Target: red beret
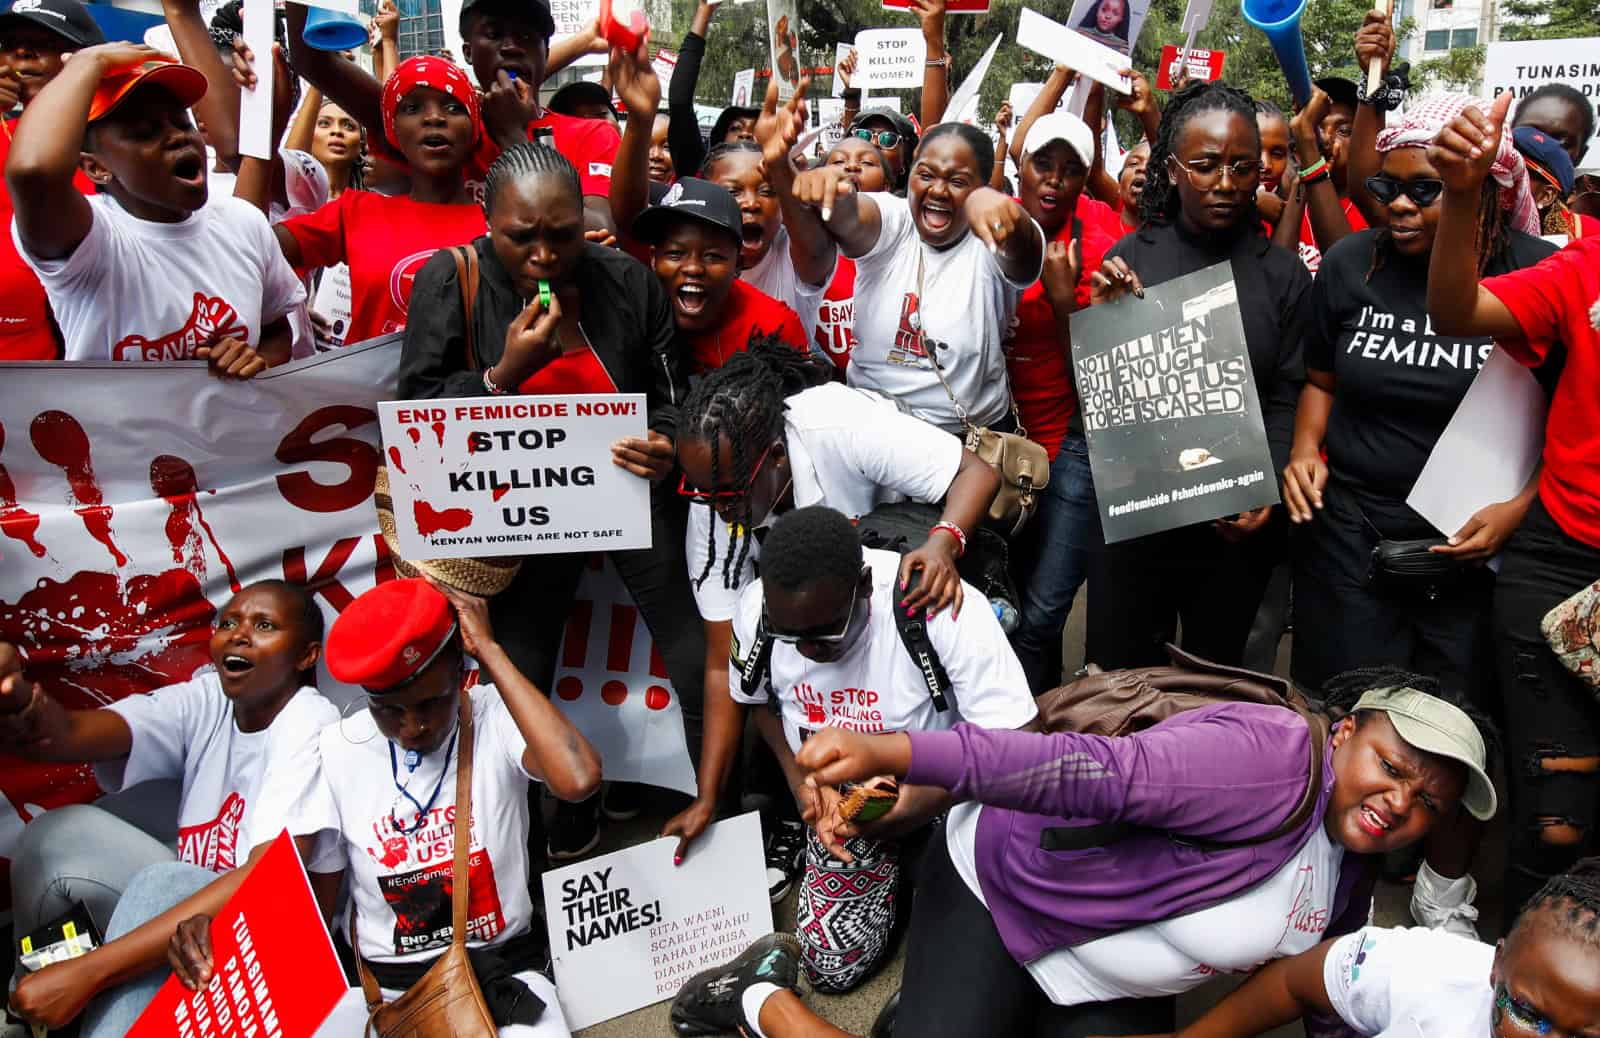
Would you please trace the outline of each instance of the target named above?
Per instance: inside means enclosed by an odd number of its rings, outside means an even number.
[[[360,595],[339,614],[327,636],[324,652],[330,672],[337,680],[375,690],[391,689],[413,678],[433,661],[455,632],[455,613],[444,595],[422,578],[387,581]]]

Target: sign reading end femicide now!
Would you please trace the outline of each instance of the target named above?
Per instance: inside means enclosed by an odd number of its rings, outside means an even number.
[[[496,397],[380,402],[378,408],[400,549],[404,558],[431,559],[634,549],[651,546],[649,482],[613,464],[611,446],[620,439],[647,437],[645,397],[641,394]]]
[[[1278,503],[1277,483],[1251,367],[1230,264],[1225,262],[1145,290],[1143,301],[1129,295],[1112,304],[1088,308],[1071,316],[1073,364],[1105,540],[1113,543]]]

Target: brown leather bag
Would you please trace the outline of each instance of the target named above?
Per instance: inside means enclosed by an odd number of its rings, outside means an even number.
[[[1089,674],[1037,698],[1042,730],[1109,736],[1133,735],[1184,711],[1225,702],[1251,703],[1281,707],[1298,713],[1310,727],[1310,759],[1304,790],[1293,812],[1269,834],[1241,841],[1221,841],[1176,837],[1212,850],[1270,842],[1304,826],[1318,801],[1330,718],[1312,708],[1285,678],[1212,663],[1169,644],[1166,648],[1172,665],[1103,672],[1091,666]],[[1113,823],[1047,830],[1042,834],[1048,850],[1072,850],[1105,845],[1144,830],[1128,823]]]
[[[449,947],[418,982],[392,1003],[384,1003],[379,985],[360,956],[354,909],[351,914],[351,943],[356,952],[358,973],[369,1011],[369,1029],[380,1038],[497,1038],[498,1030],[485,1001],[466,950],[468,903],[473,725],[470,693],[463,689],[459,711],[458,758],[453,832],[454,854],[452,877],[452,939]]]

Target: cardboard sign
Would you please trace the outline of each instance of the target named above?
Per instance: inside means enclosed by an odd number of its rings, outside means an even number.
[[[773,79],[778,83],[779,100],[786,101],[794,95],[803,69],[799,41],[800,19],[796,0],[767,0],[769,55]]]
[[[737,107],[747,107],[751,105],[754,77],[754,68],[739,71],[735,74],[732,87],[730,105]]]
[[[975,14],[988,13],[990,9],[990,0],[948,0],[946,7],[946,14]],[[906,11],[913,10],[909,0],[883,0],[882,6],[883,10],[899,10]]]
[[[599,12],[599,0],[551,0],[549,5],[555,27],[552,40],[572,35],[583,31],[595,20]]]
[[[976,103],[982,85],[1002,38],[1004,34],[997,34],[978,62],[957,90],[952,94],[941,121],[965,121],[968,117],[967,109]],[[1020,111],[1015,118],[1020,121]]]
[[[344,975],[292,839],[286,831],[278,836],[210,925],[214,972],[208,987],[196,993],[182,986],[176,976],[169,976],[129,1033],[130,1038],[229,1038],[258,1035],[279,1038],[310,1038],[347,990]]]
[[[643,394],[488,397],[379,403],[379,413],[402,557],[424,559],[642,548],[651,545],[649,482],[613,464],[610,446],[621,438],[646,436],[646,406]]]
[[[660,83],[660,88],[663,96],[667,95],[679,56],[677,52],[663,49],[657,52],[651,63]]]
[[[1483,64],[1481,96],[1491,99],[1509,90],[1520,100],[1540,85],[1554,81],[1566,83],[1579,90],[1592,101],[1600,95],[1600,62],[1594,59],[1600,52],[1600,36],[1588,38],[1492,42],[1487,45]],[[1590,139],[1578,167],[1585,168],[1600,164],[1600,134]]]
[[[1129,65],[1126,55],[1025,7],[1021,11],[1017,38],[1025,47],[1123,94],[1131,93],[1131,81],[1120,72]]]
[[[1227,261],[1145,290],[1143,301],[1129,294],[1116,302],[1088,308],[1071,316],[1072,354],[1090,459],[1106,542],[1113,543],[1278,503],[1278,484],[1255,387],[1230,265]]]
[[[859,63],[852,83],[864,89],[914,89],[922,84],[924,67],[927,57],[926,42],[919,28],[900,29],[872,29],[858,33],[855,43]]]
[[[1218,50],[1192,49],[1187,52],[1187,64],[1190,80],[1198,82],[1210,82],[1221,78],[1226,52]],[[1173,84],[1179,77],[1179,60],[1180,48],[1170,44],[1163,47],[1159,61],[1156,88],[1164,90],[1173,90]]]
[[[573,1032],[674,996],[694,973],[732,959],[772,928],[759,817],[753,812],[711,825],[693,844],[681,866],[672,865],[677,838],[664,838],[542,874],[550,946],[564,1014]]]
[[[1032,82],[1014,82],[1008,92],[1008,100],[1012,107],[1015,120],[1019,123],[1031,107],[1034,101],[1042,91],[1044,84]],[[1055,110],[1060,110],[1065,104],[1064,96],[1055,106]]]

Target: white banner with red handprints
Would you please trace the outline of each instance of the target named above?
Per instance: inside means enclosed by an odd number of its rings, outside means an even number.
[[[376,402],[394,396],[399,352],[398,334],[277,367],[246,384],[212,379],[200,362],[0,364],[0,639],[20,646],[30,675],[68,707],[90,708],[185,679],[207,662],[212,619],[234,589],[259,579],[280,578],[311,586],[329,622],[360,593],[395,574],[378,529],[371,491],[380,458]],[[560,702],[603,752],[607,777],[682,788],[687,764],[679,707],[644,628],[608,597],[576,603],[574,614],[595,620],[587,643],[603,647],[587,671],[588,651],[564,648],[563,661],[576,660],[578,682]],[[22,825],[46,809],[95,798],[99,791],[87,766],[46,766],[0,756],[0,906],[7,902],[9,854]],[[628,619],[629,671],[605,671],[622,657],[610,628]],[[342,706],[353,697],[323,671],[318,685]],[[628,693],[619,697],[607,681],[625,682]]]

